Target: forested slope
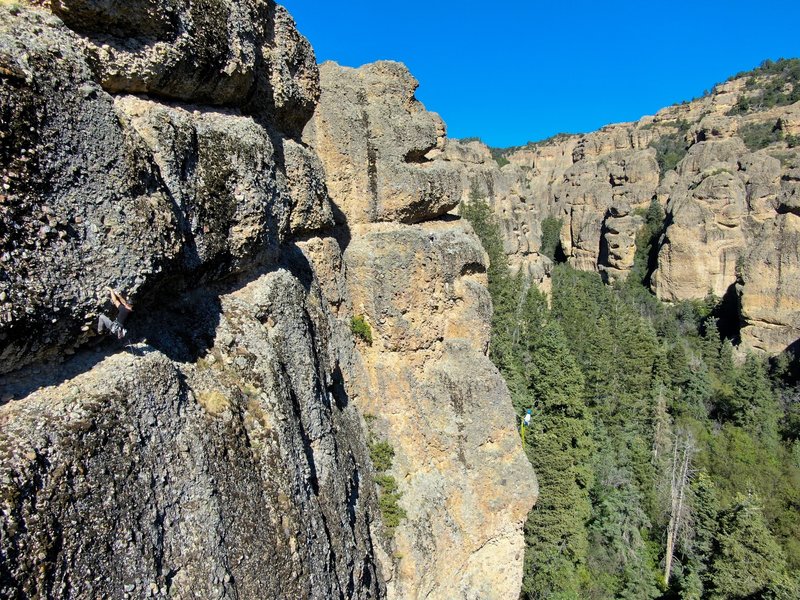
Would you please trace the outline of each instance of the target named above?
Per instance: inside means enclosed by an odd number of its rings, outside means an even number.
[[[655,203],[646,217],[631,278],[609,287],[599,275],[558,264],[553,268],[551,303],[539,290],[508,270],[498,221],[486,202],[473,193],[472,203],[462,206],[462,214],[471,221],[490,256],[489,285],[495,307],[491,356],[507,379],[519,417],[531,408],[534,417],[524,434],[525,449],[539,477],[540,498],[527,520],[523,598],[797,598],[800,567],[800,425],[796,366],[787,355],[769,361],[752,355],[735,359],[731,341],[721,339],[716,320],[723,308],[715,298],[662,305],[645,287],[652,227],[663,217]]]

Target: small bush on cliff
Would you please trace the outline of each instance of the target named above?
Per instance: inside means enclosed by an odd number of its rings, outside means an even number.
[[[371,345],[373,341],[371,326],[369,324],[362,315],[355,315],[351,321],[351,332],[358,338]]]
[[[398,489],[396,481],[393,476],[385,475],[378,475],[375,480],[381,490],[379,504],[384,524],[391,533],[407,515],[406,511],[397,503],[402,496]]]
[[[394,477],[385,473],[391,468],[395,451],[388,442],[383,440],[379,441],[371,440],[369,444],[370,457],[377,473],[375,481],[379,488],[379,506],[384,524],[391,535],[394,530],[407,515],[405,510],[399,505],[399,501],[402,496]]]
[[[385,441],[378,441],[370,444],[370,457],[376,470],[382,472],[388,471],[392,464],[394,455],[394,451],[391,445]]]

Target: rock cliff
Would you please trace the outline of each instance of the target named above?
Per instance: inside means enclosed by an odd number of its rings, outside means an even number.
[[[395,472],[408,516],[395,532],[395,570],[386,579],[391,598],[505,598],[517,595],[522,572],[523,541],[518,534],[537,489],[531,469],[510,426],[515,420],[506,385],[487,357],[491,303],[486,286],[486,255],[468,224],[453,217],[436,218],[456,204],[461,194],[459,173],[454,165],[430,161],[444,144],[444,128],[438,116],[424,111],[413,95],[417,83],[402,64],[381,62],[355,70],[328,63],[320,67],[322,99],[303,136],[321,157],[333,201],[351,236],[344,252],[347,288],[353,309],[372,326],[373,342],[358,344],[359,377],[353,383],[354,401],[362,413],[373,416],[372,428],[395,448]]]
[[[647,207],[656,198],[666,212],[662,235],[657,242],[657,263],[649,278],[655,295],[668,302],[702,298],[711,293],[720,298],[728,296],[740,305],[742,347],[776,354],[800,339],[800,316],[795,283],[798,279],[798,178],[800,110],[800,82],[775,68],[758,70],[722,84],[700,99],[661,110],[634,123],[614,124],[584,135],[565,135],[504,153],[507,164],[500,168],[487,148],[478,142],[449,141],[439,159],[464,166],[464,178],[472,187],[462,193],[462,199],[483,198],[490,200],[504,232],[511,267],[521,267],[546,287],[550,260],[540,254],[542,221],[548,217],[560,220],[562,258],[578,269],[599,271],[609,283],[627,277],[633,267],[637,240]],[[766,100],[780,94],[781,102]]]
[[[462,168],[433,160],[444,148],[444,124],[414,99],[415,81],[402,65],[382,62],[353,71],[330,64],[317,68],[312,49],[283,8],[266,0],[109,2],[57,0],[31,5],[0,5],[0,310],[0,503],[0,597],[407,598],[505,598],[519,594],[523,550],[522,523],[536,496],[536,480],[520,446],[506,386],[486,356],[491,305],[485,286],[486,257],[470,227],[448,212],[461,199]],[[394,447],[393,475],[407,516],[393,532],[383,525],[368,445],[377,438]],[[134,305],[126,341],[101,340],[93,334],[98,315],[109,310],[105,285],[124,290]],[[349,326],[357,314],[373,328],[373,344],[354,339]]]

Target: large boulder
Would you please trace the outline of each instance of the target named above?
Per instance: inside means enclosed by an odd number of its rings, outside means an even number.
[[[313,52],[308,42],[297,31],[293,20],[283,7],[270,0],[205,0],[201,2],[184,2],[180,0],[135,0],[128,2],[101,0],[52,0],[51,8],[69,28],[81,34],[79,41],[98,80],[105,90],[114,93],[141,93],[195,103],[245,107],[251,112],[266,112],[271,122],[288,130],[301,128],[312,111],[319,94],[318,72]]]

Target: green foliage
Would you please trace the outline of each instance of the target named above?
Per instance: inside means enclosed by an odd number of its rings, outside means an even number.
[[[626,464],[625,458],[612,450],[613,440],[606,437],[602,430],[598,430],[598,452],[595,457],[596,483],[592,490],[592,516],[588,526],[590,541],[589,565],[592,577],[588,596],[600,598],[657,598],[660,594],[657,584],[657,572],[648,533],[650,521],[643,509],[643,499]]]
[[[659,166],[661,177],[667,172],[676,168],[678,164],[687,153],[686,132],[688,125],[684,126],[684,122],[680,122],[678,131],[674,133],[662,136],[650,144],[656,151],[656,159]]]
[[[485,199],[481,198],[477,185],[473,182],[470,191],[470,203],[461,205],[460,214],[471,223],[489,257],[489,266],[487,270],[488,285],[494,306],[492,321],[492,340],[490,356],[504,374],[513,394],[516,389],[515,383],[519,369],[519,365],[514,355],[514,347],[519,337],[519,325],[518,312],[522,295],[522,276],[514,277],[510,274],[499,226],[495,216]]]
[[[676,576],[681,598],[702,598],[704,591],[710,587],[708,572],[714,552],[714,546],[719,527],[719,503],[714,483],[707,473],[701,470],[697,474],[691,484],[690,500],[693,507],[693,535],[682,539],[679,545],[679,558],[684,567]]]
[[[728,114],[732,115],[745,113],[757,110],[764,110],[777,106],[792,104],[800,100],[800,59],[780,59],[774,62],[769,60],[764,61],[760,66],[752,71],[738,74],[733,78],[747,77],[745,85],[747,92],[741,95],[734,106]]]
[[[547,217],[541,221],[541,228],[542,232],[540,253],[554,261],[557,250],[560,246],[560,233],[562,226],[562,220],[552,217]]]
[[[738,495],[733,505],[721,514],[719,531],[715,539],[715,558],[711,566],[709,579],[711,586],[710,598],[717,599],[753,597],[779,585],[785,585],[785,557],[782,550],[770,532],[764,518],[756,497]]]
[[[370,345],[373,343],[372,329],[368,322],[365,319],[363,315],[355,315],[351,321],[351,332],[358,338]]]
[[[370,457],[377,474],[374,480],[380,489],[379,500],[379,506],[384,524],[391,535],[393,531],[407,515],[405,510],[398,504],[403,495],[399,490],[395,478],[387,473],[393,464],[394,450],[390,444],[386,441],[370,439],[369,446]]]
[[[735,378],[734,389],[727,407],[728,411],[727,417],[740,427],[766,444],[776,444],[778,439],[778,423],[780,416],[780,411],[777,397],[773,390],[767,374],[767,369],[764,361],[750,354]]]
[[[369,445],[370,457],[376,470],[380,472],[385,472],[391,468],[394,456],[394,451],[391,445],[385,441],[374,441]]]
[[[755,151],[766,147],[782,139],[782,131],[772,122],[761,122],[743,125],[739,130],[738,134],[750,151]]]
[[[712,296],[664,307],[641,285],[647,278],[638,275],[615,287],[605,286],[597,273],[578,272],[563,263],[553,267],[551,303],[534,287],[525,292],[522,280],[509,274],[496,220],[481,198],[461,214],[469,217],[495,264],[489,278],[494,307],[491,355],[509,385],[518,415],[533,407],[535,416],[525,435],[525,450],[539,477],[540,499],[526,520],[523,598],[731,598],[750,537],[757,554],[750,577],[760,598],[790,598],[795,593],[800,565],[800,405],[800,369],[776,362],[771,376],[787,380],[777,391],[764,362],[752,356],[737,365],[733,344],[721,334],[719,299]],[[673,441],[679,430],[694,440],[692,471],[697,472],[684,499],[689,516],[675,544],[670,582],[664,581],[661,564],[665,550],[670,484],[669,459]],[[645,222],[636,245],[642,249],[635,262],[639,275],[664,224],[662,208],[656,202],[640,213]],[[737,511],[737,493],[750,489],[765,499],[758,518],[749,525]],[[771,559],[775,568],[766,573],[764,566]],[[748,533],[737,539],[737,527]],[[717,528],[718,516],[727,525]]]
[[[687,153],[687,149],[685,141],[682,136],[667,136],[654,143],[657,153],[657,162],[659,167],[662,178],[666,172],[675,169],[679,163]]]
[[[751,100],[747,95],[743,94],[738,97],[738,98],[736,103],[728,113],[728,115],[735,115],[744,114],[748,112],[751,108]]]
[[[496,162],[500,168],[511,163],[506,157],[507,149],[494,148],[490,148],[490,150],[492,157]]]
[[[637,233],[635,244],[636,248],[633,267],[628,279],[630,283],[639,284],[649,287],[649,278],[657,264],[658,242],[665,228],[665,213],[657,199],[653,198],[647,209],[637,213],[644,217],[645,221],[643,225]]]
[[[380,474],[376,476],[375,480],[381,491],[379,499],[379,506],[384,524],[390,532],[396,528],[407,515],[406,511],[399,505],[399,501],[403,494],[398,491],[396,480],[391,475]]]
[[[470,220],[490,257],[489,284],[495,309],[493,318],[491,356],[508,382],[514,404],[520,415],[528,408],[535,408],[536,415],[526,435],[526,451],[537,473],[541,496],[525,525],[526,547],[523,598],[580,598],[589,578],[586,562],[588,544],[586,525],[590,512],[588,491],[592,478],[589,462],[591,454],[590,423],[584,400],[583,376],[571,352],[564,331],[552,317],[545,296],[532,286],[523,294],[522,277],[512,277],[508,270],[496,220],[473,187],[471,206],[463,207],[461,214]]]
[[[591,426],[583,397],[583,377],[572,355],[561,327],[549,317],[544,296],[534,288],[528,292],[522,313],[523,329],[523,351],[529,396],[539,409],[526,437],[526,450],[537,474],[540,488],[540,500],[529,515],[525,527],[526,550],[523,583],[523,598],[579,598],[589,579],[587,564],[588,540],[586,526],[591,513],[588,492],[592,479],[589,463],[592,450],[590,432]]]

